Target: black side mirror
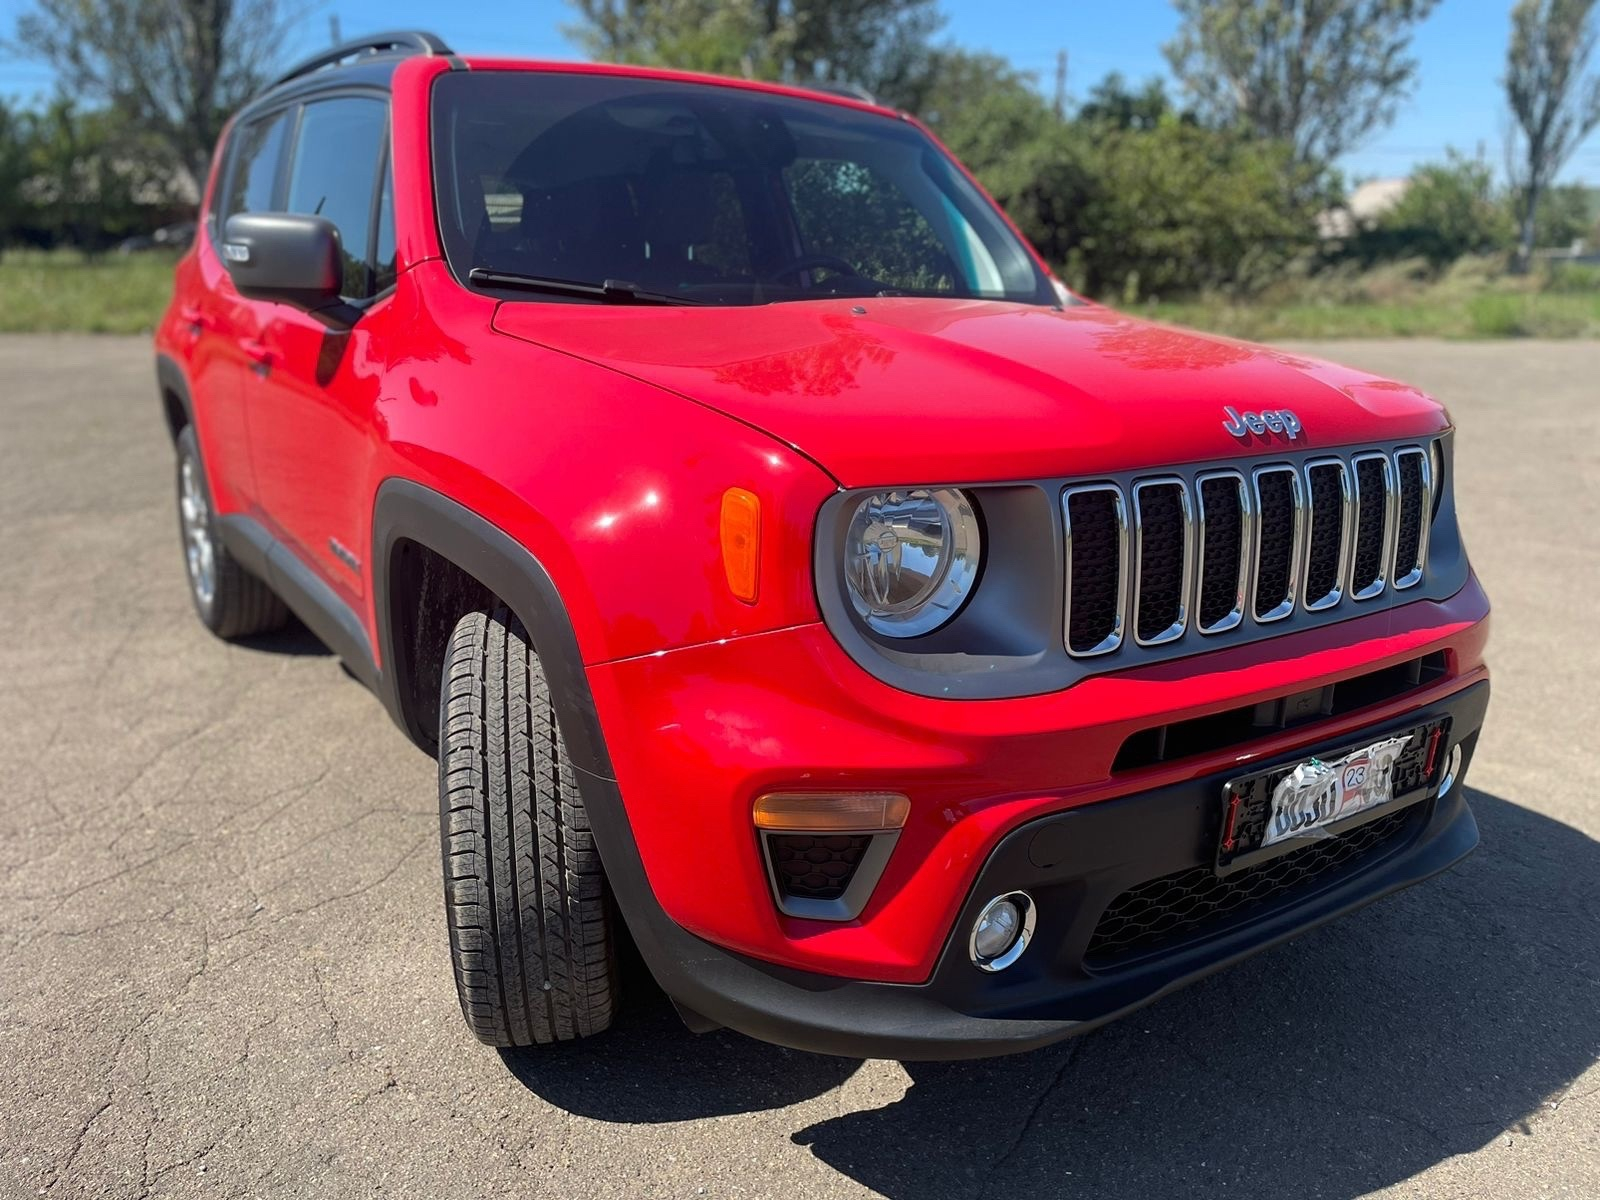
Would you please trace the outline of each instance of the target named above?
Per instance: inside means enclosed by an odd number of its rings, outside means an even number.
[[[338,229],[324,217],[282,213],[241,213],[226,219],[221,254],[236,289],[247,298],[283,303],[307,311],[335,326],[350,325],[360,312],[341,300],[340,292],[343,276],[343,256]]]

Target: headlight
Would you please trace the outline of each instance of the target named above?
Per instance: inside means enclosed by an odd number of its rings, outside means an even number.
[[[844,570],[854,608],[872,630],[886,636],[900,638],[922,635],[948,623],[970,595],[981,561],[981,533],[971,501],[960,491],[943,489],[882,492],[861,500],[849,525],[844,552]]]

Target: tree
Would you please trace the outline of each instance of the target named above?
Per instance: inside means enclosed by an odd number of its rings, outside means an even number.
[[[1193,112],[1178,113],[1161,80],[1153,77],[1137,90],[1132,89],[1120,73],[1111,72],[1091,90],[1089,97],[1078,111],[1079,121],[1109,125],[1121,129],[1150,130],[1164,120],[1175,116],[1188,123],[1197,123]]]
[[[1519,0],[1512,13],[1512,31],[1505,84],[1513,121],[1507,140],[1508,171],[1517,194],[1519,231],[1517,269],[1526,271],[1536,241],[1538,208],[1541,200],[1574,150],[1600,122],[1600,76],[1583,77],[1596,42],[1594,15],[1597,0]]]
[[[923,119],[979,180],[1048,261],[1060,265],[1072,251],[1074,219],[1082,209],[1092,184],[1083,160],[1083,140],[1072,126],[1059,120],[1029,76],[1015,70],[1006,60],[991,54],[942,49],[933,52],[929,82],[907,107]]]
[[[29,176],[25,188],[34,228],[55,244],[71,244],[93,254],[170,216],[179,204],[171,174],[161,169],[142,135],[113,110],[85,110],[64,93],[30,116]]]
[[[30,175],[30,163],[33,139],[31,124],[27,115],[0,98],[0,254],[13,241],[24,222],[29,208],[24,196],[24,186]]]
[[[1493,172],[1487,164],[1450,149],[1445,162],[1423,164],[1413,171],[1408,188],[1397,204],[1378,218],[1376,230],[1361,236],[1375,252],[1372,257],[1423,257],[1436,267],[1445,266],[1466,254],[1480,254],[1504,250],[1511,244],[1511,220],[1502,199],[1495,194]]]
[[[1248,292],[1280,274],[1284,265],[1314,243],[1315,214],[1328,198],[1328,176],[1318,168],[1296,165],[1289,145],[1232,130],[1209,128],[1169,116],[1150,129],[1122,128],[1109,124],[1083,126],[1086,139],[1078,153],[1087,189],[1065,227],[1072,246],[1065,257],[1069,276],[1091,294],[1116,296],[1128,303],[1143,297],[1212,291]]]
[[[75,96],[107,104],[135,130],[150,137],[171,166],[182,168],[197,185],[203,180],[212,149],[229,114],[261,87],[284,36],[286,20],[278,0],[34,0],[35,7],[18,18],[14,49],[47,62],[58,73],[60,85]]]
[[[1535,246],[1567,249],[1579,240],[1592,241],[1596,219],[1600,214],[1597,204],[1600,194],[1582,183],[1553,185],[1541,198],[1537,222]]]
[[[1177,38],[1163,48],[1174,72],[1208,122],[1241,126],[1258,135],[1290,145],[1297,163],[1331,162],[1389,123],[1413,79],[1417,63],[1406,55],[1414,26],[1428,15],[1438,0],[1173,0],[1183,20]]]
[[[927,82],[930,66],[929,40],[942,23],[933,0],[688,0],[572,0],[580,19],[572,31],[593,55],[604,60],[650,63],[807,84],[832,83],[862,85],[889,103],[902,104]]]

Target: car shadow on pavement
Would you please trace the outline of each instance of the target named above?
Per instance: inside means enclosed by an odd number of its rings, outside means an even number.
[[[298,618],[291,613],[283,628],[271,632],[256,634],[235,639],[234,644],[247,649],[264,653],[294,657],[328,657],[334,652],[303,624]]]
[[[566,1111],[606,1121],[628,1124],[672,1122],[780,1108],[819,1096],[847,1080],[860,1062],[778,1048],[724,1030],[696,1036],[688,1031],[667,998],[644,976],[641,964],[626,972],[624,1005],[613,1028],[595,1041],[528,1050],[502,1050],[500,1055],[513,1076],[534,1093]]]
[[[840,1172],[889,1197],[1096,1195],[1355,1196],[1400,1182],[1456,1154],[1531,1136],[1600,1053],[1600,843],[1575,829],[1492,795],[1468,789],[1484,838],[1478,853],[1453,871],[1201,983],[1091,1035],[1031,1054],[971,1063],[904,1065],[910,1084],[893,1104],[828,1118],[791,1136]],[[842,1082],[858,1064],[780,1050],[724,1033],[690,1036],[663,1002],[634,1015],[585,1053],[507,1057],[519,1080],[553,1104],[603,1121],[654,1122],[786,1106]]]

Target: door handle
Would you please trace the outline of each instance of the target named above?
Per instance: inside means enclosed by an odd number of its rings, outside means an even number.
[[[180,308],[179,313],[180,319],[189,326],[191,334],[197,336],[208,327],[210,323],[205,313],[198,307],[191,305],[185,305]]]
[[[245,354],[252,362],[252,370],[264,378],[270,371],[274,358],[273,352],[264,344],[255,340],[247,340],[241,343],[241,347]]]

